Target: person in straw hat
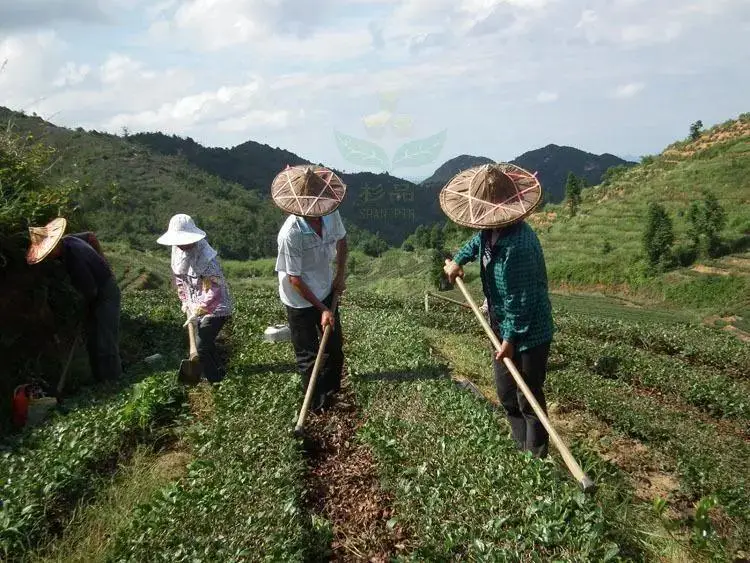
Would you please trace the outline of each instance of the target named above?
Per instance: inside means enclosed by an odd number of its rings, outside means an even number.
[[[225,370],[219,357],[215,341],[221,329],[232,315],[233,305],[227,282],[217,259],[217,253],[206,240],[206,233],[197,227],[191,216],[184,214],[176,214],[170,220],[167,231],[156,240],[158,244],[172,247],[171,267],[178,296],[182,304],[182,311],[189,316],[183,327],[192,322],[196,325],[196,346],[205,377],[211,384],[223,380]]]
[[[102,254],[100,244],[92,232],[64,235],[68,222],[63,218],[56,218],[43,227],[29,227],[30,245],[25,258],[29,264],[38,264],[47,259],[60,259],[65,266],[73,286],[82,296],[86,304],[87,312],[84,327],[91,371],[95,380],[116,379],[122,375],[122,366],[119,348],[119,323],[121,300],[121,295],[110,266]]]
[[[272,183],[271,194],[275,204],[289,215],[278,233],[278,253],[275,269],[278,273],[280,297],[285,306],[298,369],[302,376],[303,393],[306,392],[317,354],[322,330],[329,325],[333,329],[325,351],[325,361],[317,380],[311,407],[314,413],[331,406],[335,394],[339,391],[344,360],[342,345],[342,331],[338,311],[331,311],[333,295],[345,291],[347,249],[346,232],[337,208],[346,194],[346,186],[336,174],[322,166],[304,165],[287,168],[278,174]],[[332,264],[335,259],[336,264],[335,273]]]
[[[491,326],[502,343],[501,352],[496,352],[493,360],[497,393],[509,420],[513,438],[520,449],[531,451],[536,457],[545,457],[548,451],[548,434],[502,361],[505,356],[513,360],[542,409],[546,410],[543,386],[545,381],[548,357],[554,330],[543,251],[535,232],[524,220],[542,201],[542,188],[536,176],[515,165],[499,163],[475,167],[457,174],[440,192],[440,204],[445,214],[459,225],[479,229],[478,233],[459,250],[452,260],[447,260],[444,270],[451,282],[458,276],[463,276],[463,265],[479,258],[482,285]]]

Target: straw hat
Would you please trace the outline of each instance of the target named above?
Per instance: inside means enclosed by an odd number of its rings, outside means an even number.
[[[157,239],[157,243],[168,246],[188,245],[196,242],[206,237],[206,233],[197,227],[191,217],[185,214],[176,214],[170,220],[167,232]]]
[[[44,260],[57,245],[63,237],[67,224],[66,218],[57,218],[50,221],[45,227],[29,227],[30,245],[27,251],[26,258],[28,264],[36,264]]]
[[[489,229],[502,227],[518,222],[530,214],[542,202],[542,188],[535,175],[513,164],[501,163],[494,163],[471,168],[455,175],[441,191],[439,198],[441,208],[448,217],[457,224],[476,229]]]
[[[287,212],[295,215],[309,217],[318,217],[327,215],[336,210],[343,200],[346,193],[346,186],[336,174],[330,170],[321,166],[313,165],[302,165],[292,167],[288,166],[274,178],[271,188],[271,195],[274,202],[278,207]]]

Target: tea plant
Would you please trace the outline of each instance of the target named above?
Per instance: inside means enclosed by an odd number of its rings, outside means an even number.
[[[183,390],[175,383],[173,374],[161,373],[150,377],[135,385],[130,394],[122,394],[111,400],[75,410],[65,416],[60,416],[48,425],[28,432],[4,447],[4,452],[0,458],[0,497],[2,504],[0,511],[0,551],[6,559],[18,556],[31,545],[43,538],[51,528],[57,525],[74,502],[93,487],[92,476],[123,453],[128,446],[136,441],[147,439],[152,429],[174,418],[182,408]]]
[[[213,419],[202,422],[194,421],[186,437],[196,456],[185,479],[160,491],[134,514],[131,523],[119,534],[108,559],[114,561],[174,561],[262,559],[272,561],[302,560],[306,551],[315,549],[308,537],[309,519],[301,509],[304,462],[296,442],[290,433],[301,398],[299,380],[289,362],[294,357],[288,344],[271,345],[261,341],[264,327],[284,320],[276,293],[267,290],[250,297],[245,293],[236,295],[237,305],[232,335],[235,352],[227,378],[215,389]]]
[[[395,495],[395,521],[411,531],[407,560],[443,560],[455,558],[498,560],[516,560],[532,554],[541,560],[560,559],[574,561],[615,559],[619,551],[599,507],[582,493],[550,463],[531,459],[516,451],[498,417],[449,381],[439,360],[432,355],[415,322],[399,312],[349,308],[344,321],[350,332],[348,359],[355,385],[367,417],[359,437],[373,448],[384,483]]]

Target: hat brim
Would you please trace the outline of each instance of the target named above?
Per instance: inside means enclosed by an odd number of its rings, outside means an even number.
[[[206,237],[206,233],[202,231],[200,233],[196,232],[174,231],[168,231],[155,241],[159,244],[167,246],[175,246],[192,244],[201,240]]]
[[[29,265],[37,264],[43,261],[56,247],[64,236],[67,225],[66,219],[60,217],[49,222],[44,228],[49,234],[39,242],[36,243],[32,242],[29,247],[26,254],[26,260]]]
[[[333,213],[341,204],[346,194],[347,188],[343,181],[332,171],[322,166],[301,165],[292,167],[288,167],[277,175],[272,182],[271,191],[272,200],[276,206],[285,212],[299,216],[310,217],[321,217]],[[325,180],[326,184],[325,191],[317,195],[305,196],[300,196],[295,193],[292,185],[299,175],[304,174],[307,168],[312,168],[315,173]]]
[[[530,215],[542,202],[543,190],[535,174],[515,165],[507,163],[497,163],[504,173],[511,178],[516,188],[516,194],[504,202],[492,202],[479,200],[470,196],[471,183],[475,175],[481,170],[483,166],[474,167],[458,173],[444,186],[439,195],[440,207],[450,220],[459,225],[475,229],[489,229],[505,227],[521,221]]]

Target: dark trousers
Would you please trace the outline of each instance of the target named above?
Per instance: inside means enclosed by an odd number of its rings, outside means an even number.
[[[548,452],[548,434],[521,389],[517,387],[515,380],[502,361],[493,360],[495,379],[498,398],[504,409],[511,426],[512,436],[519,449],[531,451],[535,457],[545,457]],[[516,351],[513,361],[536,400],[546,414],[546,404],[543,388],[546,377],[547,364],[550,348],[550,342],[522,352]]]
[[[110,279],[99,289],[97,297],[91,307],[85,324],[86,342],[91,372],[96,381],[119,378],[122,373],[122,367],[119,349],[119,328],[121,297],[120,291],[114,279]]]
[[[203,374],[209,382],[215,383],[222,380],[225,374],[225,369],[221,364],[216,345],[216,338],[221,329],[229,318],[225,316],[203,316],[198,324],[196,335],[196,346],[202,368]]]
[[[303,393],[306,393],[317,355],[322,336],[321,313],[316,307],[300,308],[287,307],[287,316],[292,342],[295,352],[297,366],[302,378]],[[335,313],[335,328],[329,337],[322,361],[322,365],[316,381],[315,391],[311,401],[311,410],[317,411],[326,406],[327,398],[340,390],[341,378],[344,361],[342,346],[342,332],[338,307]],[[326,306],[330,308],[333,294],[322,301]]]

